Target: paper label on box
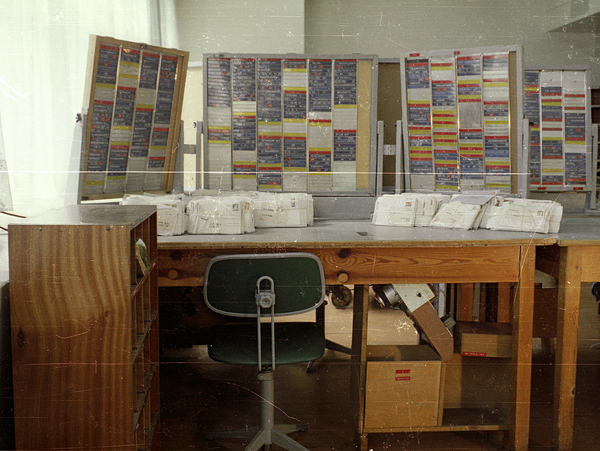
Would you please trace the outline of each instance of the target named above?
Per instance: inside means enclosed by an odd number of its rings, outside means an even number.
[[[395,381],[407,381],[411,379],[412,378],[408,375],[406,375],[406,374],[410,374],[411,370],[409,369],[397,369],[395,373],[396,373]],[[404,376],[398,376],[398,374],[405,374]]]
[[[471,352],[466,351],[462,352],[463,357],[464,356],[477,357],[486,357],[487,355],[487,353],[483,352]]]

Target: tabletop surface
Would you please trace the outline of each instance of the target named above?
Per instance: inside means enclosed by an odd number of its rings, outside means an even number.
[[[246,247],[267,248],[338,247],[428,247],[432,246],[443,247],[458,247],[500,245],[550,245],[556,243],[557,235],[502,231],[495,231],[484,229],[462,230],[428,227],[397,227],[373,225],[369,220],[317,220],[312,226],[301,228],[257,228],[255,232],[241,235],[197,235],[165,236],[158,238],[158,249],[197,249],[220,248],[242,248]]]
[[[571,245],[600,245],[600,217],[596,216],[577,216],[575,217],[565,217],[561,222],[560,232],[556,235],[557,242],[560,246]]]

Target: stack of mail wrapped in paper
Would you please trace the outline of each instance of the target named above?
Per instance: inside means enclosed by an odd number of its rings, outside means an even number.
[[[157,209],[157,234],[160,236],[170,236],[184,234],[187,228],[187,217],[185,214],[185,203],[183,196],[173,195],[155,195],[151,194],[135,195],[126,194],[120,202],[121,205],[156,205]]]
[[[257,228],[280,227],[306,227],[313,224],[314,216],[314,208],[312,195],[304,193],[278,193],[254,192],[251,197],[253,204],[253,210],[254,224]]]
[[[187,203],[188,225],[188,234],[240,234],[254,232],[254,227],[252,211],[252,202],[247,196],[241,195],[227,194],[229,195],[209,196],[195,196]]]
[[[496,191],[474,191],[453,195],[452,197],[435,194],[404,193],[399,195],[383,195],[376,201],[372,224],[379,225],[412,227],[417,226],[426,226],[467,230],[481,228],[497,230],[545,233],[555,233],[559,231],[563,208],[559,203],[551,201],[524,199],[505,198]]]
[[[496,191],[478,191],[470,192],[468,191],[460,194],[453,195],[451,201],[439,209],[431,223],[431,227],[460,229],[465,230],[481,228],[485,228],[489,217],[491,206],[500,204],[503,199]]]
[[[440,206],[450,200],[450,196],[438,194],[403,193],[398,195],[383,195],[377,199],[372,220],[373,224],[377,225],[411,227],[415,226],[420,227],[429,226],[436,213]]]
[[[559,203],[552,201],[524,199],[506,199],[501,205],[492,208],[487,223],[487,228],[494,230],[500,230],[530,232],[543,233],[558,233],[560,228],[560,223],[562,218],[563,208]]]
[[[461,229],[466,230],[474,228],[474,224],[481,210],[481,206],[460,202],[462,201],[452,201],[443,205],[442,206],[434,218],[431,223],[432,227],[446,228]]]

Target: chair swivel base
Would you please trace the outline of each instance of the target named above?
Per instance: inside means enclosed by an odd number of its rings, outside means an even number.
[[[210,440],[217,438],[244,438],[253,437],[249,444],[246,446],[245,451],[257,451],[264,446],[269,450],[271,444],[275,444],[289,451],[309,451],[309,450],[286,435],[292,432],[307,430],[307,425],[297,424],[286,424],[274,425],[274,382],[272,370],[266,370],[258,373],[257,377],[260,382],[261,388],[261,427],[245,429],[234,431],[227,431],[220,433],[207,434],[207,438]]]
[[[275,444],[289,451],[309,451],[309,450],[279,430],[274,428],[270,432],[270,441],[268,438],[268,432],[264,429],[260,429],[245,449],[245,451],[257,451],[264,446],[269,449],[271,444]]]
[[[247,427],[249,428],[238,429],[227,431],[220,431],[206,434],[206,438],[211,441],[217,439],[249,439],[258,435],[263,430],[259,427]],[[284,434],[289,434],[295,432],[302,432],[307,431],[308,427],[303,424],[275,424],[272,430]]]

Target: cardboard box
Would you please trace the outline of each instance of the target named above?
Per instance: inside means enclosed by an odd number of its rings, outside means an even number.
[[[512,358],[512,326],[507,323],[483,322],[457,322],[455,329],[455,333],[459,350],[463,356],[482,357]]]
[[[395,284],[393,286],[409,311],[408,314],[420,331],[424,333],[427,339],[439,354],[444,362],[449,361],[452,357],[454,346],[454,340],[450,332],[439,317],[433,306],[429,301],[435,298],[435,294],[427,284]]]
[[[408,314],[414,319],[415,323],[424,333],[427,339],[439,354],[444,362],[449,361],[452,357],[454,349],[454,338],[442,321],[433,307],[430,302],[427,302],[415,310]]]
[[[365,408],[365,429],[377,430],[388,429],[413,428],[442,425],[442,409],[443,389],[441,384],[443,371],[441,358],[432,348],[426,345],[390,346],[372,346],[368,348],[367,355],[366,397]]]

